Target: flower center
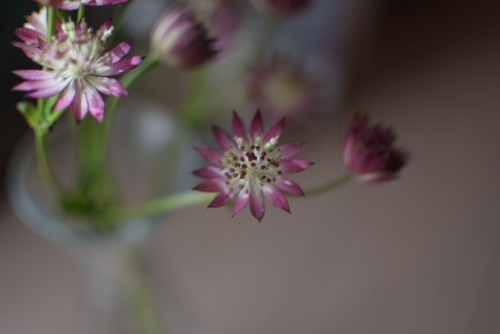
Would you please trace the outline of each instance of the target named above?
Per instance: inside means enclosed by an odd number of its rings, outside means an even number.
[[[254,135],[248,142],[239,137],[234,137],[238,147],[232,147],[227,149],[220,163],[220,167],[224,174],[226,179],[225,183],[230,193],[233,194],[242,191],[249,194],[252,184],[257,185],[260,189],[267,184],[274,183],[278,176],[282,174],[279,163],[282,158],[277,147],[277,140],[273,139],[264,145],[262,135]]]

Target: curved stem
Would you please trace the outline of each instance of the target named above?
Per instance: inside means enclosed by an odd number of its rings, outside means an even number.
[[[151,54],[144,58],[140,65],[131,71],[125,74],[120,80],[124,87],[129,87],[137,78],[145,73],[151,69],[158,64],[158,60],[157,56]]]
[[[336,189],[343,185],[348,183],[352,178],[351,174],[347,174],[324,185],[314,188],[305,191],[305,195],[308,196],[313,196],[322,194]]]
[[[210,202],[216,194],[210,193],[205,193],[193,191],[186,191],[188,192],[183,192],[157,199],[127,208],[118,208],[109,212],[116,219],[127,219],[151,216],[163,213],[198,204]]]

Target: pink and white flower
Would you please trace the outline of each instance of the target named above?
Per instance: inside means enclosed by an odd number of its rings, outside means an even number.
[[[80,5],[95,6],[102,6],[119,4],[131,1],[129,0],[48,0],[50,1],[44,0],[35,0],[43,5],[54,5],[61,9],[69,11],[79,9]]]
[[[394,146],[396,137],[393,131],[389,128],[384,128],[379,125],[370,125],[367,115],[355,115],[345,138],[344,147],[344,162],[349,169],[360,181],[370,183],[377,183],[394,179],[405,165],[409,156],[408,152]]]
[[[265,213],[264,197],[268,199],[272,204],[286,212],[290,212],[289,204],[283,193],[295,196],[303,196],[304,192],[298,184],[285,177],[286,174],[301,172],[309,168],[313,164],[308,161],[294,158],[302,149],[304,145],[296,144],[277,145],[284,128],[284,118],[277,122],[264,133],[261,113],[257,112],[252,120],[248,133],[241,119],[235,112],[233,116],[233,137],[229,136],[226,132],[217,127],[213,128],[214,136],[222,150],[217,150],[206,147],[196,147],[196,151],[213,165],[196,170],[192,174],[207,179],[193,189],[200,191],[219,193],[208,207],[220,207],[225,205],[234,198],[233,216],[237,214],[249,204],[251,213],[260,222]]]
[[[28,96],[35,98],[47,98],[61,94],[55,106],[56,110],[60,111],[70,107],[76,120],[80,121],[89,113],[98,121],[102,121],[105,111],[105,104],[101,95],[122,96],[128,95],[126,90],[119,81],[110,77],[122,74],[138,66],[143,59],[138,56],[124,58],[129,52],[131,48],[129,43],[123,42],[106,52],[106,46],[113,29],[110,21],[106,22],[96,31],[88,27],[84,20],[76,23],[70,20],[66,22],[58,21],[55,35],[49,43],[35,44],[21,43],[17,44],[32,60],[45,68],[41,70],[19,70],[13,72],[25,81],[13,88],[15,90],[29,92]]]
[[[38,45],[40,40],[44,42],[47,38],[48,31],[47,16],[47,11],[46,7],[41,7],[38,12],[32,12],[30,16],[25,16],[26,22],[22,27],[15,30],[15,35],[19,38],[25,43],[31,45]]]

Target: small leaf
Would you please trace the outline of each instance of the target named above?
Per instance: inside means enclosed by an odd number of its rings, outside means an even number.
[[[30,103],[25,101],[22,101],[18,103],[17,102],[16,106],[18,110],[23,116],[26,120],[29,125],[34,129],[38,128],[38,123],[37,109],[34,105]]]

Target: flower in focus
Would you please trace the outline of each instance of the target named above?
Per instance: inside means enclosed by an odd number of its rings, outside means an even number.
[[[38,45],[40,40],[45,41],[47,37],[48,31],[47,16],[47,12],[46,7],[41,7],[39,12],[32,12],[30,16],[25,16],[26,22],[22,27],[15,30],[15,35],[19,38],[25,43],[31,45]]]
[[[95,6],[102,6],[119,4],[131,1],[129,0],[35,0],[43,5],[52,6],[56,6],[61,9],[66,10],[70,10],[68,11],[79,9],[80,5]]]
[[[55,106],[55,110],[63,110],[70,107],[76,120],[80,121],[89,113],[100,122],[104,117],[105,105],[101,94],[115,96],[127,96],[127,91],[117,80],[109,77],[124,73],[138,66],[141,62],[142,58],[138,56],[124,58],[131,48],[130,44],[123,42],[106,52],[106,43],[111,35],[113,27],[109,21],[105,23],[95,32],[82,20],[76,24],[70,20],[66,22],[57,21],[57,31],[51,42],[40,45],[33,45],[20,43],[16,44],[34,61],[45,68],[41,70],[19,70],[13,72],[25,81],[13,88],[15,90],[30,92],[28,96],[35,98],[47,98],[62,93]]]
[[[152,50],[160,59],[173,68],[184,69],[190,69],[203,64],[212,58],[217,52],[214,46],[215,41],[208,36],[208,33],[204,26],[197,20],[192,12],[183,6],[172,6],[161,16],[152,30],[150,39]]]
[[[248,92],[250,100],[256,105],[261,107],[268,112],[281,117],[296,117],[307,113],[315,109],[318,103],[318,86],[304,70],[286,58],[274,56],[261,64],[252,71],[248,83]]]
[[[277,207],[290,213],[289,205],[283,193],[295,196],[304,196],[303,192],[299,185],[288,179],[283,175],[303,171],[309,168],[313,163],[294,157],[302,150],[303,146],[298,144],[291,144],[277,145],[284,128],[284,119],[277,122],[264,134],[261,112],[257,112],[252,121],[248,132],[239,116],[234,112],[233,119],[233,136],[231,137],[221,129],[217,127],[213,128],[214,135],[221,149],[217,150],[205,147],[196,147],[197,152],[214,165],[193,171],[194,175],[207,179],[194,188],[199,191],[219,193],[208,207],[222,207],[234,198],[233,216],[237,214],[249,204],[252,215],[260,222],[265,213],[264,197]]]
[[[313,0],[252,0],[252,2],[257,9],[262,12],[268,15],[279,18],[289,18],[293,16],[297,15],[307,9],[311,4]]]
[[[355,115],[345,138],[344,149],[344,161],[347,166],[357,177],[361,182],[373,183],[382,182],[396,178],[398,173],[405,165],[409,156],[408,152],[394,146],[396,137],[393,131],[389,128],[383,128],[379,125],[370,125],[368,117],[364,115]]]

